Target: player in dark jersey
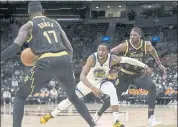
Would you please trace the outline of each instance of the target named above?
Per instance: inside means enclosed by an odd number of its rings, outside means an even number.
[[[39,56],[35,66],[31,69],[29,73],[24,80],[24,84],[20,86],[18,92],[17,90],[16,96],[14,101],[13,114],[13,127],[21,127],[24,111],[24,107],[26,99],[28,96],[40,91],[41,88],[46,87],[50,80],[56,78],[62,82],[65,91],[69,100],[72,102],[76,109],[91,127],[96,126],[84,102],[79,99],[75,92],[76,85],[73,71],[72,67],[71,58],[73,50],[69,41],[66,36],[65,32],[61,28],[59,24],[55,21],[42,15],[43,10],[40,2],[29,2],[28,9],[29,15],[32,20],[23,25],[20,29],[18,35],[11,46],[4,50],[1,54],[1,60],[3,61],[13,56],[20,51],[21,47],[27,40],[30,48],[34,54]]]
[[[118,74],[119,80],[119,82],[116,87],[117,91],[118,98],[120,98],[122,94],[122,93],[126,91],[130,85],[130,84],[135,85],[141,88],[145,89],[149,91],[148,98],[148,124],[153,126],[156,125],[160,124],[160,122],[156,121],[154,114],[155,105],[156,99],[156,88],[155,84],[152,80],[150,76],[151,75],[144,75],[141,71],[139,67],[135,66],[127,65],[128,64],[123,64],[121,70]],[[130,35],[130,40],[127,40],[114,48],[111,51],[111,53],[116,54],[123,53],[128,57],[135,58],[143,62],[144,64],[144,57],[145,59],[147,53],[150,53],[153,57],[161,70],[165,71],[166,69],[161,63],[158,56],[156,51],[154,47],[152,46],[151,42],[142,40],[141,38],[142,36],[142,32],[140,28],[136,27],[132,29]],[[109,99],[110,98],[106,99],[101,109],[95,114],[94,119],[96,123],[98,119],[99,119],[103,112],[110,107]]]

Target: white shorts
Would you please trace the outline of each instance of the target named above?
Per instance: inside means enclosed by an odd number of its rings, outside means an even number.
[[[89,80],[90,83],[95,87],[99,89],[101,89],[101,91],[105,94],[109,95],[109,92],[115,90],[114,84],[112,82],[108,81],[102,82],[104,81],[97,81]],[[91,89],[84,85],[82,81],[81,81],[77,84],[76,93],[78,96],[80,98],[87,95],[88,94],[92,92]]]
[[[111,106],[114,105],[118,105],[118,100],[116,90],[112,82],[108,81],[106,81],[102,83],[101,81],[97,81],[89,80],[90,83],[97,88],[100,88],[103,93],[108,95],[110,96],[110,100]],[[91,93],[91,89],[86,86],[80,81],[77,85],[76,89],[76,93],[79,98],[81,98],[85,96],[90,93]],[[71,105],[71,102],[67,99],[64,100],[58,104],[57,108],[61,110],[63,110],[67,108],[67,107]]]
[[[82,81],[81,81],[77,84],[76,89],[76,93],[78,96],[80,98],[84,96],[89,94],[90,92],[91,94],[91,89],[84,85]],[[100,88],[101,81],[89,80],[89,81],[94,87],[99,88]]]

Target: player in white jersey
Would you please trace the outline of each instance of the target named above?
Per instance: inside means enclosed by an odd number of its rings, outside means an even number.
[[[80,98],[92,92],[97,96],[101,96],[101,95],[105,94],[109,95],[110,99],[110,103],[112,108],[113,114],[113,119],[114,123],[113,127],[124,127],[124,125],[119,122],[118,117],[118,100],[116,90],[112,81],[107,80],[103,82],[103,80],[107,79],[109,77],[116,78],[117,72],[115,75],[109,76],[110,68],[114,65],[119,63],[125,63],[142,67],[146,72],[150,72],[151,70],[148,66],[141,62],[135,59],[126,57],[120,57],[115,55],[111,55],[109,52],[110,50],[109,45],[105,44],[106,43],[101,43],[98,47],[97,52],[89,56],[89,57],[85,65],[82,70],[80,77],[80,81],[77,85],[77,89],[78,89],[76,92],[79,97]],[[59,112],[65,109],[71,105],[71,102],[67,99],[59,103],[54,111],[49,114],[44,115],[40,120],[41,123],[44,124],[50,119],[56,117]],[[78,91],[79,90],[84,95],[81,95]]]

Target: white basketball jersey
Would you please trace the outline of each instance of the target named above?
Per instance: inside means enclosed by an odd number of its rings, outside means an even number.
[[[90,70],[87,76],[88,79],[91,80],[96,81],[100,81],[104,79],[108,76],[108,73],[110,69],[110,61],[111,55],[109,52],[106,62],[102,65],[101,65],[98,59],[97,53],[98,52],[94,53],[95,60],[95,64]]]

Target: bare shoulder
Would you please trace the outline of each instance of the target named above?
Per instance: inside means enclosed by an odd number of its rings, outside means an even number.
[[[151,42],[149,41],[145,41],[146,45],[146,50],[150,52],[151,51],[155,48],[153,47]]]
[[[28,21],[28,22],[21,26],[20,30],[19,31],[19,32],[23,32],[31,30],[33,26],[33,23],[30,21]]]
[[[33,22],[31,21],[29,21],[22,26],[22,27],[31,28],[32,28],[33,24]]]
[[[95,58],[94,54],[93,54],[89,56],[86,63],[87,66],[94,66],[95,62]]]
[[[121,52],[125,52],[127,48],[127,42],[125,41],[121,43],[115,47],[111,49],[111,53],[116,54],[120,53]]]
[[[124,41],[119,45],[123,48],[126,49],[128,44],[127,40],[126,40]]]
[[[153,44],[149,41],[145,41],[146,45],[151,45]]]
[[[121,44],[121,45],[126,46],[127,46],[128,40],[124,40]]]
[[[94,60],[95,58],[94,54],[93,54],[89,56],[88,59],[89,60]]]
[[[128,47],[128,41],[127,40],[123,41],[120,45],[120,47],[121,51],[126,52],[126,51]]]

